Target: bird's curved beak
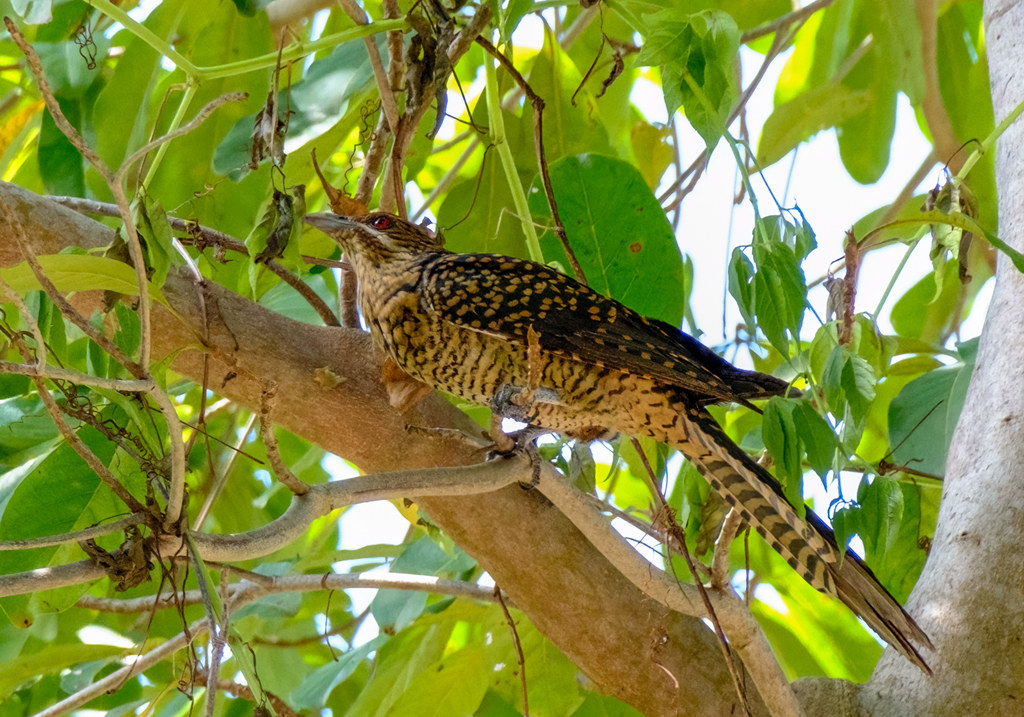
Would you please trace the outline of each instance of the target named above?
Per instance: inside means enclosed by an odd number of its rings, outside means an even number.
[[[340,232],[351,231],[360,225],[355,221],[348,217],[332,213],[321,213],[309,214],[305,216],[305,222],[328,235],[333,235]]]

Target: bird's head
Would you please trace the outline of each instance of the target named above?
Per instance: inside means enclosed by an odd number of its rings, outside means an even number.
[[[399,217],[388,213],[373,213],[361,216],[348,217],[332,213],[319,213],[305,216],[305,221],[326,234],[336,241],[350,260],[366,260],[375,265],[391,260],[429,252],[442,251],[442,240],[425,229]]]

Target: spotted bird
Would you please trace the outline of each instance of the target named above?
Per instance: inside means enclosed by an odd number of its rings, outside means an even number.
[[[326,213],[306,216],[306,221],[338,241],[359,278],[358,306],[376,342],[403,371],[421,382],[532,425],[588,441],[620,433],[650,437],[681,451],[721,496],[813,587],[842,601],[884,639],[926,672],[930,671],[915,645],[932,647],[928,637],[853,551],[838,548],[831,530],[809,509],[802,517],[786,500],[779,482],[732,441],[705,409],[709,403],[753,401],[787,393],[787,383],[770,376],[737,368],[676,327],[644,316],[545,265],[508,256],[448,253],[433,233],[385,212],[350,218]],[[515,401],[527,393],[530,401]]]

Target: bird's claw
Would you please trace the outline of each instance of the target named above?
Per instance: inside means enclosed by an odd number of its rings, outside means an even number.
[[[501,418],[496,415],[492,422],[490,436],[493,441],[493,445],[486,455],[486,460],[509,457],[519,454],[525,454],[531,461],[531,479],[528,487],[535,487],[539,482],[540,477],[541,461],[535,442],[538,437],[546,431],[531,426],[509,433],[504,432],[501,427]]]

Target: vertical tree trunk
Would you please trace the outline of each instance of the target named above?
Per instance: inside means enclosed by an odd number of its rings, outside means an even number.
[[[928,563],[910,601],[910,609],[934,641],[938,650],[929,657],[936,675],[927,678],[889,650],[859,698],[864,712],[874,715],[1024,715],[1024,574],[1020,562],[1024,549],[1024,364],[1024,277],[1005,256],[999,256],[995,291],[987,317],[969,393],[950,448],[936,536]],[[994,0],[984,4],[991,88],[997,125],[1024,99],[1024,75],[1019,66],[1024,53],[1024,5],[1017,0]],[[1024,123],[1016,122],[997,140],[996,168],[999,197],[999,235],[1017,250],[1024,250]]]

